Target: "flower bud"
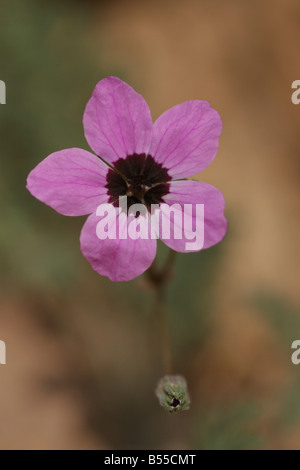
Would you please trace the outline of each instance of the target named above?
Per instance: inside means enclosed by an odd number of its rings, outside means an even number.
[[[187,384],[185,378],[181,376],[177,375],[175,376],[164,376],[159,382],[155,391],[161,406],[166,410],[172,413],[179,411],[189,410],[190,400],[187,388]]]

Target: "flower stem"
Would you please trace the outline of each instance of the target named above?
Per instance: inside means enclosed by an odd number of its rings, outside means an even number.
[[[164,369],[166,375],[173,375],[173,366],[171,346],[170,336],[166,318],[165,311],[163,303],[160,298],[157,297],[156,300],[156,309],[155,307],[157,319],[159,325],[160,331],[162,350],[162,354]]]
[[[171,345],[169,330],[167,323],[165,308],[166,289],[171,277],[173,265],[176,257],[176,252],[171,249],[163,267],[159,269],[155,263],[148,269],[148,278],[156,294],[155,311],[160,331],[162,350],[162,357],[164,365],[165,373],[172,376],[173,371]]]

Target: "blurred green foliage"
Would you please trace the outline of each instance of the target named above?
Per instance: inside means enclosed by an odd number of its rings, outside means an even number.
[[[286,368],[290,370],[292,374],[291,381],[283,391],[283,401],[281,410],[278,418],[281,423],[281,426],[292,425],[300,421],[300,409],[299,405],[300,385],[300,375],[298,371],[299,366],[292,365],[291,357],[293,350],[291,347],[294,340],[300,339],[300,322],[299,307],[275,294],[267,291],[263,292],[260,291],[253,296],[251,302],[260,313],[268,320],[284,349],[284,351],[290,351],[290,354],[286,354]]]
[[[1,79],[5,81],[7,88],[7,104],[0,109],[0,211],[1,215],[0,238],[0,274],[3,283],[11,282],[21,285],[47,286],[48,282],[64,287],[66,283],[73,281],[82,262],[78,248],[78,237],[82,220],[64,218],[32,198],[25,188],[27,176],[31,169],[49,154],[57,150],[70,147],[87,148],[81,121],[85,105],[88,100],[97,81],[112,72],[101,66],[101,35],[94,47],[90,37],[93,11],[84,3],[64,1],[59,2],[10,0],[1,1],[0,35]]]
[[[197,438],[194,443],[193,448],[204,450],[256,450],[262,448],[263,444],[263,439],[261,433],[256,429],[255,422],[259,416],[257,407],[253,403],[247,402],[242,403],[237,403],[229,407],[225,406],[202,412],[198,419],[195,432]]]

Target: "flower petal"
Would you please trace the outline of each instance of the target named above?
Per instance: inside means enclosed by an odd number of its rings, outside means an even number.
[[[170,221],[172,226],[173,222],[178,225],[182,224],[181,239],[174,239],[174,227],[171,228],[171,239],[160,237],[164,243],[175,251],[184,252],[198,251],[203,248],[208,248],[220,242],[224,237],[227,231],[227,221],[224,215],[225,202],[222,193],[217,188],[205,183],[188,180],[186,181],[175,181],[170,184],[170,193],[164,197],[165,202],[171,206],[175,203],[177,208],[174,218],[169,216],[167,210],[162,217],[162,224]],[[197,204],[204,204],[204,232],[203,229],[203,219],[200,212],[197,216],[196,209]],[[196,239],[203,242],[203,246],[197,247]],[[190,205],[185,208],[184,205]],[[185,220],[183,213],[185,211]]]
[[[108,199],[106,186],[106,176],[108,168],[101,160],[94,155],[84,150],[75,148],[55,152],[49,156],[36,167],[29,175],[27,181],[27,188],[33,196],[51,207],[61,214],[69,216],[78,216],[90,214],[95,211],[99,204],[106,202]]]
[[[172,108],[161,115],[154,124],[153,133],[153,139],[150,150],[150,154],[160,163],[167,168],[170,175],[174,178],[179,178],[193,176],[206,168],[212,161],[216,155],[218,148],[218,143],[222,128],[222,123],[219,114],[205,101],[194,100],[183,103]]]
[[[154,260],[156,253],[157,241],[150,238],[133,240],[127,234],[127,239],[120,239],[118,235],[116,239],[99,239],[97,235],[98,225],[100,219],[94,212],[87,220],[82,230],[80,240],[82,253],[94,270],[100,274],[107,277],[114,282],[125,281],[129,281],[141,275],[150,267]],[[118,209],[114,208],[116,220],[112,223],[112,212],[110,212],[109,223],[109,230],[112,234],[115,225],[117,234],[120,233],[125,237],[128,232],[129,225],[135,218],[130,218],[122,212],[122,217],[118,216]]]
[[[112,163],[129,155],[137,154],[148,153],[150,147],[152,136],[153,124],[149,108],[144,98],[128,85],[116,77],[109,77],[100,81],[97,85],[86,107],[83,120],[86,139],[94,152],[108,162]]]

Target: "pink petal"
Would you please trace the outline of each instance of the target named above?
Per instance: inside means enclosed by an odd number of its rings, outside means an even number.
[[[83,120],[86,139],[94,152],[108,162],[113,163],[119,159],[135,153],[139,154],[148,153],[152,137],[153,124],[149,108],[144,98],[128,85],[116,77],[109,77],[100,81],[97,85],[86,107]]]
[[[99,239],[96,232],[100,218],[94,212],[87,220],[82,230],[80,240],[82,253],[95,271],[102,275],[108,277],[112,282],[129,281],[141,275],[150,267],[154,260],[156,253],[156,248],[157,244],[156,239],[140,239],[134,240],[128,237],[125,239],[108,239],[103,240]],[[117,222],[120,226],[120,230],[123,236],[127,232],[129,223],[132,222],[132,218],[128,218],[123,212],[121,217],[117,218]],[[119,211],[115,209],[116,213]],[[112,230],[112,223],[110,227]]]
[[[36,167],[29,175],[27,181],[27,188],[33,196],[51,207],[61,214],[69,216],[78,216],[90,214],[95,211],[98,205],[107,201],[106,176],[108,168],[101,160],[94,155],[82,149],[72,148],[54,153],[49,156]]]
[[[222,123],[219,114],[205,101],[193,100],[176,106],[170,109],[160,116],[154,124],[154,135],[150,150],[150,154],[160,163],[169,170],[169,174],[174,178],[179,178],[192,176],[204,170],[212,161],[216,155],[218,148],[218,143],[222,128]]]
[[[187,243],[191,242],[192,231],[184,232],[185,227],[191,227],[195,233],[198,226],[197,232],[200,240],[201,238],[200,233],[203,229],[201,217],[197,219],[196,214],[196,204],[204,204],[204,241],[203,248],[208,248],[220,242],[224,237],[227,231],[227,221],[224,215],[225,202],[222,193],[217,188],[205,183],[188,180],[186,181],[175,181],[170,184],[170,193],[164,197],[165,203],[171,205],[176,204],[178,208],[176,214],[182,221],[182,239],[174,239],[174,235],[170,239],[161,239],[166,245],[176,251],[183,252],[199,251],[195,245],[195,249],[187,249]],[[184,204],[190,204],[193,210],[187,210],[186,224],[184,223],[183,212],[184,208]],[[176,219],[171,218],[171,226]],[[165,214],[164,219],[162,223],[165,223],[167,217]],[[174,234],[174,226],[170,232]]]

